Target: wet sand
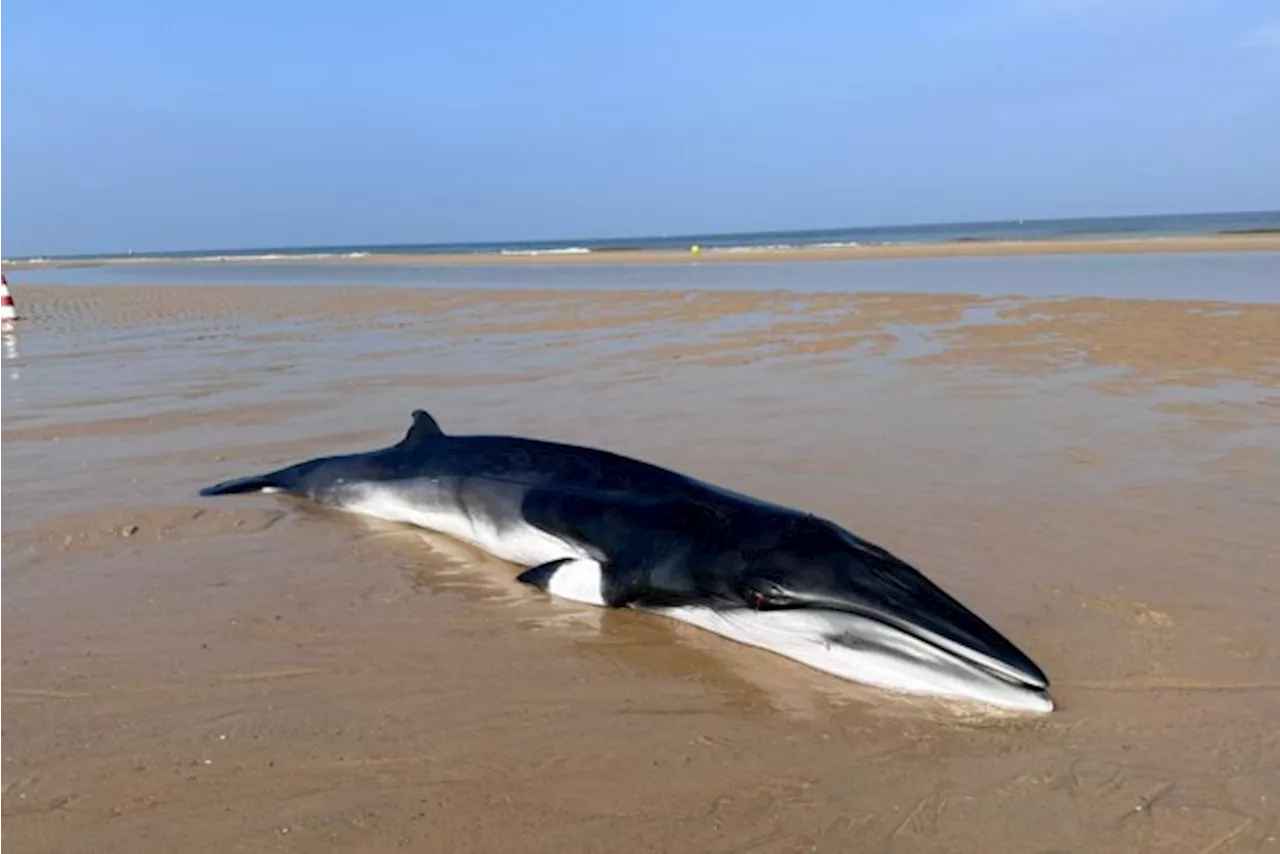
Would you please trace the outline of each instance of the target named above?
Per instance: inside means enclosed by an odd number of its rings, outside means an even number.
[[[246,851],[947,851],[1232,852],[1280,850],[1280,582],[1280,306],[1222,302],[774,292],[458,290],[193,286],[24,287],[21,323],[3,336],[4,830],[15,850],[39,852]],[[451,431],[519,433],[604,446],[828,516],[903,555],[1012,637],[1049,672],[1059,710],[1042,719],[1010,718],[863,689],[659,617],[552,602],[515,584],[513,568],[439,538],[263,496],[202,501],[200,485],[314,455],[375,447],[397,440],[420,405]]]

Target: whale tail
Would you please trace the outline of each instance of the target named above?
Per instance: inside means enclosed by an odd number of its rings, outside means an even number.
[[[198,492],[202,496],[215,496],[256,492],[281,491],[285,490],[285,485],[278,476],[278,472],[231,479],[203,488]]]

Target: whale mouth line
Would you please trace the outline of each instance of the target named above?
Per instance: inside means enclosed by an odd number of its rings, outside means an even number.
[[[874,624],[882,628],[875,640],[882,643],[893,636],[887,632],[903,635],[958,663],[972,668],[992,678],[1001,680],[1013,686],[1030,690],[1046,690],[1049,682],[1040,673],[1028,671],[1017,663],[1007,661],[944,635],[913,619],[911,613],[897,614],[851,602],[816,599],[787,607],[756,607],[735,602],[719,603],[716,607],[726,612],[739,611],[744,613],[765,615],[782,613],[824,615],[834,623],[843,618]],[[834,632],[823,636],[825,642],[857,647],[873,645],[860,637],[858,630]]]
[[[1010,665],[991,661],[982,653],[933,636],[932,632],[876,615],[820,606],[780,609],[759,609],[723,603],[711,604],[675,604],[650,609],[748,645],[772,651],[848,681],[910,694],[952,698],[1010,709],[1040,713],[1052,710],[1054,704],[1044,687]]]
[[[928,630],[913,626],[909,627],[897,622],[881,619],[877,615],[856,613],[861,617],[927,646],[932,653],[947,661],[951,665],[970,669],[986,677],[998,680],[1015,688],[1033,691],[1043,690],[1046,686],[1030,680],[1012,668],[962,645],[946,641]],[[854,632],[842,632],[825,635],[823,641],[851,648],[876,648],[882,654],[892,650],[885,645],[872,643]],[[852,613],[831,609],[820,609],[836,614]]]
[[[869,609],[852,608],[848,609],[818,606],[817,610],[825,610],[836,614],[847,613],[879,624],[891,630],[896,631],[926,645],[936,652],[992,678],[998,679],[1012,686],[1029,690],[1045,690],[1048,686],[1046,681],[1013,665],[958,641],[952,640],[906,618],[889,616]],[[833,642],[845,643],[843,635],[827,638]]]

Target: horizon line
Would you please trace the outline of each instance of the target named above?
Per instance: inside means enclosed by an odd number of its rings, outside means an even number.
[[[0,258],[4,262],[83,260],[136,257],[145,258],[178,254],[198,253],[212,255],[261,254],[285,251],[303,254],[327,250],[372,251],[409,248],[420,250],[436,247],[464,250],[470,247],[494,249],[505,245],[520,246],[536,244],[573,244],[576,240],[587,243],[665,241],[743,237],[748,238],[769,235],[779,236],[903,229],[919,229],[1005,225],[1030,225],[1046,223],[1069,223],[1075,221],[1119,221],[1136,219],[1227,216],[1280,215],[1280,208],[1263,209],[1166,212],[1162,213],[1092,215],[1081,216],[901,222],[872,225],[771,229],[619,235],[601,237],[517,238],[456,241],[317,244],[134,250],[48,254],[38,253]]]

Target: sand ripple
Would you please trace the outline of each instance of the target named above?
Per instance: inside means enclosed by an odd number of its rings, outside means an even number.
[[[1278,311],[1274,307],[1102,300],[1041,301],[900,295],[177,287],[24,288],[26,323],[6,345],[4,369],[5,830],[22,850],[51,852],[480,850],[1237,852],[1275,846],[1280,713],[1276,513],[1280,477],[1274,439]],[[610,447],[835,518],[905,555],[1027,648],[1052,675],[1058,711],[1031,722],[884,696],[650,615],[578,607],[529,594],[506,565],[445,542],[270,495],[199,500],[203,484],[309,456],[375,447],[398,439],[414,407],[428,406],[450,432],[518,432]]]

